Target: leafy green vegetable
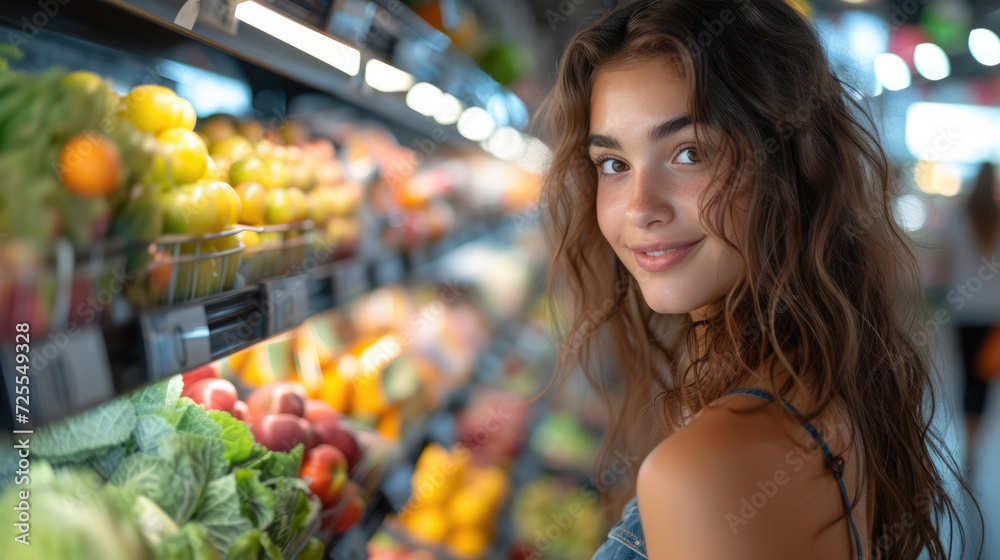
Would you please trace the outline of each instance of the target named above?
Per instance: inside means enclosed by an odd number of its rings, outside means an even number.
[[[174,438],[161,440],[158,456],[140,452],[127,457],[113,474],[109,482],[117,486],[131,488],[153,500],[180,525],[184,524],[192,515],[202,500],[202,495],[209,481],[222,474],[225,467],[222,445],[219,441],[188,434],[177,434]]]
[[[132,395],[129,400],[134,406],[136,415],[150,414],[163,407],[175,407],[180,399],[183,389],[183,381],[181,376],[173,376],[168,380],[152,385],[141,391]]]
[[[235,475],[231,474],[212,480],[207,486],[202,502],[194,516],[194,520],[202,524],[207,531],[214,545],[222,554],[226,554],[238,537],[248,531],[253,529],[251,522],[241,515],[240,504]]]
[[[176,433],[176,429],[165,419],[161,416],[154,414],[139,415],[135,432],[136,443],[139,450],[148,454],[156,454],[160,440],[166,437],[173,437]]]
[[[180,529],[171,517],[146,496],[137,495],[133,510],[136,522],[148,542],[155,546],[165,538],[178,532]]]
[[[281,550],[270,538],[267,533],[261,533],[261,560],[283,560]]]
[[[225,457],[232,464],[243,462],[250,458],[253,452],[255,441],[252,433],[248,425],[224,411],[211,410],[208,415],[222,428],[221,440],[225,448]]]
[[[213,547],[206,528],[197,523],[188,523],[178,532],[166,538],[155,546],[155,559],[160,560],[221,560],[217,550]]]
[[[116,400],[65,421],[40,428],[35,434],[30,446],[33,457],[46,458],[55,464],[85,461],[108,452],[112,448],[127,441],[135,427],[137,421],[133,406],[126,400]]]
[[[150,551],[133,518],[134,494],[122,489],[105,485],[98,474],[92,471],[65,468],[56,472],[43,460],[35,459],[31,466],[30,503],[30,532],[23,539],[27,542],[26,546],[14,540],[23,533],[9,514],[22,502],[18,493],[29,489],[23,486],[12,486],[0,499],[0,511],[4,512],[5,523],[0,523],[0,541],[5,554],[11,554],[20,560],[48,560],[59,559],[88,560],[94,558],[105,560],[141,560],[151,558]]]
[[[256,527],[263,530],[271,523],[274,517],[275,497],[273,490],[261,483],[257,472],[245,469],[239,469],[234,473],[240,500],[240,508],[243,516],[250,520]]]
[[[278,480],[274,490],[275,500],[275,513],[273,522],[267,528],[267,534],[279,548],[284,546],[289,540],[294,531],[294,519],[300,508],[300,498],[305,498],[301,489],[289,479],[283,478]],[[308,500],[305,505],[308,509]]]
[[[259,530],[254,529],[242,535],[237,539],[229,550],[226,560],[238,560],[257,559],[261,549],[261,534]]]
[[[102,455],[90,458],[89,462],[89,466],[95,469],[104,479],[108,479],[126,457],[125,445],[119,445],[112,448]]]
[[[284,477],[294,478],[298,475],[301,465],[304,453],[304,446],[300,443],[292,451],[285,453],[273,451],[269,451],[256,461],[248,466],[248,468],[260,471],[262,480],[266,481],[273,478]]]
[[[176,428],[176,432],[193,434],[220,439],[222,432],[222,427],[213,420],[201,405],[186,397],[181,397],[174,406],[156,409],[155,413],[161,416]]]
[[[32,442],[32,452],[62,467],[56,475],[44,459],[32,464],[32,518],[36,517],[36,507],[48,517],[32,524],[31,540],[44,536],[46,545],[31,548],[28,559],[71,558],[195,560],[239,559],[258,560],[285,560],[309,545],[307,531],[319,510],[318,500],[310,500],[308,486],[297,477],[305,450],[301,444],[289,453],[272,452],[255,442],[248,426],[225,412],[208,410],[181,395],[183,384],[179,376],[151,386],[126,399],[118,399],[61,424],[39,430]],[[16,455],[0,451],[0,465],[16,465]],[[0,526],[0,536],[11,530]],[[15,487],[2,497],[14,496]],[[41,507],[34,501],[40,493]]]

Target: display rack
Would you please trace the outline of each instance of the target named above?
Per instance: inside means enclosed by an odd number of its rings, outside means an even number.
[[[389,252],[370,258],[350,258],[288,276],[265,280],[234,290],[184,303],[142,311],[136,319],[120,324],[83,326],[65,336],[56,335],[63,342],[55,359],[33,360],[34,401],[29,424],[18,424],[17,429],[30,429],[86,411],[119,395],[130,393],[143,386],[215,361],[300,325],[308,317],[345,304],[358,296],[382,286],[401,283],[424,274],[423,268],[453,249],[468,242],[511,235],[512,223],[496,218],[483,221],[424,250],[410,253]],[[6,428],[15,427],[14,393],[6,387],[1,418]],[[0,348],[5,369],[14,371],[13,352]]]
[[[281,0],[249,0],[271,13],[303,26],[297,33],[315,33],[318,38],[334,41],[310,54],[237,18],[237,7],[243,0],[102,0],[98,9],[67,4],[42,27],[77,36],[84,29],[107,27],[107,36],[117,33],[130,34],[131,30],[111,29],[116,16],[147,22],[166,31],[166,38],[148,38],[151,44],[184,38],[205,44],[273,73],[321,91],[427,136],[434,130],[447,131],[445,143],[468,144],[455,130],[454,121],[444,126],[408,107],[405,101],[406,92],[384,92],[375,89],[365,81],[369,61],[380,61],[411,75],[415,82],[428,82],[459,100],[464,107],[480,107],[488,111],[498,126],[507,126],[523,131],[529,123],[527,108],[519,98],[484,72],[444,34],[436,30],[399,2],[390,2],[386,7],[370,0],[328,0],[306,3]],[[13,0],[5,8],[7,22],[16,28],[24,21],[30,22],[39,9],[37,3],[24,0]],[[357,52],[348,62],[357,74],[351,75],[330,64],[338,62],[337,44]],[[138,50],[147,52],[152,45],[120,45]],[[103,43],[116,43],[102,34]]]

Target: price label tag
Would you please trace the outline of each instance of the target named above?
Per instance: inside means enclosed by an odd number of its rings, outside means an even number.
[[[377,285],[381,286],[400,283],[405,279],[405,267],[402,255],[396,254],[375,263],[375,267],[374,274]]]
[[[42,342],[32,345],[29,370],[31,389],[31,419],[35,424],[54,420],[83,411],[114,397],[116,393],[101,329],[95,324],[48,335]]]
[[[334,299],[336,305],[342,305],[363,294],[369,290],[369,286],[365,267],[363,262],[354,262],[336,268],[332,276]]]
[[[268,327],[267,336],[271,336],[298,326],[303,322],[308,313],[308,296],[305,276],[293,276],[272,281],[265,284],[265,293],[268,304]]]
[[[140,321],[147,359],[147,371],[151,381],[156,381],[172,375],[186,372],[211,361],[211,349],[206,316],[203,305],[193,305],[183,307],[166,309],[151,313],[145,313],[141,316]]]
[[[220,30],[232,36],[236,35],[238,27],[238,21],[235,16],[236,5],[240,2],[237,0],[200,0],[201,7],[200,8],[199,20],[205,24]]]

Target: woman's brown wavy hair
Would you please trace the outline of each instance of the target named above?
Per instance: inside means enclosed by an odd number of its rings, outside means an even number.
[[[927,333],[919,331],[927,311],[914,245],[893,218],[892,201],[902,190],[858,91],[833,75],[812,24],[782,0],[637,0],[618,7],[575,35],[563,55],[556,84],[539,113],[553,154],[542,192],[543,228],[554,256],[548,284],[562,329],[558,373],[581,369],[605,398],[611,419],[594,468],[608,513],[614,515],[635,491],[636,472],[646,454],[691,415],[736,387],[753,384],[753,372],[770,371],[771,389],[783,397],[804,389],[818,404],[800,416],[809,421],[835,403],[851,421],[849,437],[862,461],[860,472],[874,498],[869,537],[875,557],[914,559],[925,549],[933,560],[952,558],[953,542],[939,526],[958,527],[963,547],[966,535],[935,462],[937,457],[960,479],[958,468],[929,424],[934,405]],[[600,68],[663,56],[688,80],[691,120],[722,132],[714,151],[733,164],[720,171],[701,208],[704,225],[741,255],[746,275],[694,325],[688,315],[662,315],[649,310],[636,284],[599,231],[596,212],[596,172],[586,152],[591,87]],[[750,184],[739,239],[727,239],[718,225],[732,209],[738,185]],[[774,367],[793,373],[791,380],[777,387]],[[850,504],[864,508],[868,501],[855,492]],[[602,350],[610,346],[617,363],[610,364]]]

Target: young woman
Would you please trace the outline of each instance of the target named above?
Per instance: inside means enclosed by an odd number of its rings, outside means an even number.
[[[926,339],[912,336],[921,323],[922,283],[909,240],[892,218],[891,202],[901,189],[856,95],[832,74],[813,27],[782,0],[638,0],[620,6],[576,35],[564,54],[555,88],[544,111],[555,152],[544,187],[545,227],[554,252],[553,285],[566,299],[560,371],[582,368],[608,400],[611,421],[596,469],[614,511],[631,498],[595,559],[694,560],[916,558],[923,550],[933,559],[958,558],[961,553],[945,533],[957,514],[934,462],[938,442],[929,431],[930,370]],[[610,375],[599,366],[608,345],[617,361]]]

